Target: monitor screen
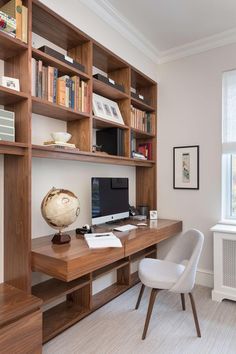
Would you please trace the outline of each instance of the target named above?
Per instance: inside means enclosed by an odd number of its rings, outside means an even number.
[[[92,186],[92,224],[99,224],[104,223],[110,221],[117,220],[125,218],[129,216],[129,203],[128,178],[107,178],[93,177],[91,182]]]

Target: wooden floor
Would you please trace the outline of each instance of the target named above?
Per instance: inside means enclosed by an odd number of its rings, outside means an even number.
[[[203,338],[197,338],[191,311],[189,299],[186,301],[186,312],[182,312],[180,296],[162,291],[157,297],[146,340],[142,342],[141,337],[147,308],[149,292],[145,291],[139,310],[135,311],[134,308],[140,288],[139,284],[106,305],[46,344],[43,349],[43,354],[152,354],[220,354],[236,354],[236,302],[226,301],[219,303],[211,301],[210,289],[198,286],[194,290],[195,299]]]

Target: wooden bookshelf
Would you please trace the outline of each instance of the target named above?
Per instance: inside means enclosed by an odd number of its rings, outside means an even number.
[[[136,172],[136,205],[146,205],[151,209],[156,209],[156,164],[157,84],[151,79],[54,12],[38,0],[23,0],[24,5],[28,7],[28,45],[0,31],[0,59],[4,60],[4,75],[20,79],[20,93],[0,86],[0,104],[7,110],[15,111],[16,143],[0,141],[0,154],[4,154],[4,281],[28,293],[32,292],[44,299],[46,304],[56,299],[62,294],[67,297],[67,301],[44,312],[44,337],[47,341],[60,332],[130,287],[137,282],[137,275],[131,275],[127,278],[129,264],[123,261],[112,265],[117,272],[117,284],[95,295],[91,303],[84,303],[81,299],[86,298],[86,294],[91,294],[92,279],[111,270],[110,266],[106,267],[101,271],[91,272],[89,278],[76,279],[66,284],[52,280],[31,288],[31,212],[31,182],[32,158],[44,158],[91,163],[100,163],[110,165],[120,165],[133,167]],[[44,61],[45,65],[50,65],[58,68],[60,74],[77,75],[88,83],[90,102],[89,113],[79,112],[39,98],[31,96],[31,58]],[[72,134],[72,141],[78,149],[72,150],[65,150],[36,145],[32,144],[32,112],[41,115],[51,118],[65,121],[67,125],[67,131]],[[111,127],[123,128],[124,133],[124,144],[125,156],[117,156],[101,154],[92,152],[92,137],[93,129],[102,129]],[[93,91],[118,103],[125,124],[121,125],[92,115],[92,95]],[[85,73],[32,47],[32,33],[35,33],[67,51],[68,55],[85,67]],[[131,127],[131,104],[135,107],[151,113],[154,133],[147,133]],[[152,160],[140,160],[131,158],[131,130],[139,143],[152,142]],[[124,92],[93,78],[93,66],[105,72],[109,78],[124,86]],[[131,87],[145,97],[145,102],[131,97]],[[78,303],[72,301],[74,296],[79,299]],[[150,250],[149,256],[155,251]]]

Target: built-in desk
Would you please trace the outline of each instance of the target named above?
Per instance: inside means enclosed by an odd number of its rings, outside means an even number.
[[[177,221],[160,219],[156,221],[148,221],[148,226],[139,228],[128,232],[113,232],[120,238],[123,248],[110,248],[94,250],[89,249],[82,236],[77,236],[74,230],[70,232],[72,239],[70,244],[62,245],[53,245],[51,242],[52,236],[40,237],[32,240],[32,270],[42,272],[54,278],[32,287],[32,293],[42,299],[46,305],[62,296],[66,296],[66,300],[58,305],[44,312],[43,321],[43,338],[45,342],[52,338],[93,311],[128,289],[139,281],[137,272],[131,275],[130,266],[131,262],[143,257],[156,257],[156,245],[160,242],[177,234],[182,230],[182,221]],[[117,273],[117,282],[98,293],[92,296],[92,280],[115,269]],[[103,225],[96,228],[96,232],[110,231],[115,226],[107,225]],[[119,224],[130,223],[134,224],[139,221],[127,220]]]

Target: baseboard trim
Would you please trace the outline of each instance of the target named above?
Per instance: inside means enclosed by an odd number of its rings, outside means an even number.
[[[204,286],[211,288],[213,288],[214,284],[214,279],[213,272],[211,271],[206,270],[202,269],[198,269],[197,271],[196,278],[196,284]]]

